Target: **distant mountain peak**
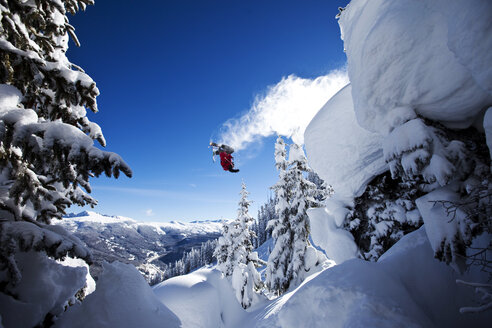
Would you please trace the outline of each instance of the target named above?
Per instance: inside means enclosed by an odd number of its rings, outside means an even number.
[[[67,219],[75,219],[79,221],[88,221],[104,223],[126,222],[128,221],[133,222],[137,222],[130,218],[119,216],[114,216],[103,214],[98,213],[93,211],[83,211],[79,213],[69,213],[62,218]]]
[[[62,217],[64,218],[72,218],[88,216],[91,214],[89,213],[96,213],[94,212],[87,211],[83,211],[78,213],[74,213],[72,212],[67,214]]]

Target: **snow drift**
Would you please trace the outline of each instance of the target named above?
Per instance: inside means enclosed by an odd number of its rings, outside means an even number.
[[[352,85],[347,85],[327,102],[320,110],[309,124],[304,135],[306,151],[310,167],[324,180],[333,186],[337,198],[345,199],[360,195],[364,190],[365,186],[374,176],[388,169],[383,157],[382,144],[382,136],[368,131],[358,125],[355,115],[352,99]]]
[[[474,302],[473,290],[455,284],[456,278],[472,280],[480,276],[480,272],[470,272],[463,276],[458,275],[452,268],[435,260],[424,229],[420,229],[404,237],[379,259],[377,263],[354,259],[326,270],[301,285],[298,289],[279,298],[256,313],[256,317],[262,319],[257,322],[258,327],[359,327],[487,327],[490,322],[490,314],[486,313],[475,315],[463,315],[458,312],[460,307]]]
[[[383,158],[382,142],[383,138],[378,134],[366,130],[358,124],[355,116],[352,98],[352,85],[347,85],[327,102],[316,115],[308,126],[305,133],[305,144],[309,165],[319,176],[333,187],[335,192],[333,196],[326,201],[326,209],[313,209],[308,212],[311,224],[311,233],[314,243],[323,249],[329,258],[339,264],[344,261],[355,257],[357,253],[357,248],[350,233],[340,228],[348,212],[347,206],[351,205],[354,198],[361,195],[370,181],[377,175],[389,169]]]
[[[450,127],[466,128],[472,124],[481,110],[492,103],[491,93],[492,77],[491,61],[492,3],[486,0],[426,1],[353,0],[342,13],[339,21],[348,61],[348,73],[353,89],[354,106],[358,121],[364,127],[372,131],[386,134],[394,127],[419,115],[438,121]]]
[[[296,289],[274,300],[260,302],[247,311],[243,310],[235,297],[229,281],[216,270],[205,268],[184,276],[172,278],[154,287],[154,292],[161,301],[178,316],[184,327],[280,327],[284,328],[297,327],[423,327],[487,327],[491,316],[486,313],[471,315],[463,315],[458,312],[460,307],[473,302],[473,290],[455,283],[455,279],[473,280],[482,273],[473,271],[460,276],[450,267],[435,260],[424,229],[420,229],[404,237],[387,252],[376,263],[355,259],[327,269],[310,277]]]
[[[47,257],[44,253],[32,252],[23,252],[16,256],[17,264],[21,271],[22,275],[22,279],[18,284],[14,286],[12,292],[16,293],[15,298],[4,293],[0,293],[0,312],[2,316],[2,323],[7,327],[14,327],[25,328],[32,327],[43,321],[46,313],[50,313],[54,316],[61,315],[68,306],[77,302],[75,296],[78,291],[86,287],[88,270],[87,265],[83,266],[68,266],[58,263],[54,260]]]
[[[74,306],[56,322],[56,327],[117,327],[121,328],[148,327],[181,327],[180,320],[166,307],[160,303],[143,277],[132,265],[116,262],[104,264],[104,270],[97,283],[96,291],[88,296],[82,303]]]
[[[240,323],[247,315],[236,298],[234,291],[229,280],[225,278],[219,270],[215,269],[203,268],[187,275],[172,278],[154,286],[153,291],[159,300],[179,317],[184,327],[238,327]]]

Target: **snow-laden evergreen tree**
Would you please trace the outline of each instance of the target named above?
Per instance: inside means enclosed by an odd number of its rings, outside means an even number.
[[[235,221],[229,223],[224,223],[223,227],[222,236],[219,237],[214,253],[215,258],[217,258],[217,266],[220,271],[226,276],[231,276],[233,272],[234,266],[233,258],[232,253],[232,245],[233,237],[232,233],[236,231],[235,225],[236,225]]]
[[[480,189],[481,183],[489,184],[490,160],[484,136],[473,127],[467,129],[457,130],[448,128],[436,121],[422,118],[415,118],[395,127],[384,140],[383,145],[385,159],[388,163],[393,178],[418,183],[420,189],[427,193],[426,202],[422,204],[424,209],[426,203],[434,202],[438,205],[446,205],[450,203],[463,204],[474,198],[473,191]],[[437,258],[464,270],[467,247],[471,245],[473,239],[480,235],[483,231],[475,221],[467,214],[453,215],[447,219],[439,220],[423,215],[423,219],[426,226],[439,224],[439,230],[447,232],[439,235],[440,240],[431,240]],[[442,212],[446,211],[446,206],[442,206]]]
[[[258,248],[259,244],[258,243],[258,224],[254,219],[253,222],[251,226],[251,229],[254,233],[254,237],[252,237],[252,245],[254,249]]]
[[[259,247],[264,241],[264,236],[266,233],[266,224],[263,228],[264,216],[264,211],[263,204],[258,211],[257,216],[258,224],[257,222],[256,228],[257,226],[256,234],[257,236],[256,247]]]
[[[236,293],[236,297],[244,309],[250,307],[253,301],[255,292],[257,292],[261,289],[262,285],[261,277],[256,268],[261,266],[257,253],[253,251],[252,239],[255,235],[251,228],[254,222],[253,218],[249,213],[249,207],[251,203],[248,199],[249,192],[246,189],[245,183],[243,182],[240,194],[241,196],[239,203],[238,216],[235,221],[232,244],[231,247],[233,251],[232,257],[234,262],[234,267],[232,277],[232,285]]]
[[[450,264],[454,263],[465,269],[466,250],[474,238],[486,231],[476,215],[463,214],[479,204],[476,192],[489,182],[489,167],[490,159],[484,136],[473,127],[462,130],[449,129],[435,121],[419,118],[407,122],[392,131],[384,143],[386,160],[390,166],[390,171],[374,177],[362,194],[354,199],[354,205],[349,212],[343,227],[352,233],[360,251],[360,257],[368,260],[375,261],[404,235],[417,229],[424,223],[427,228],[431,225],[442,233],[432,235],[435,254],[436,258]],[[432,213],[425,222],[425,216],[417,206],[417,200],[423,196],[426,200],[420,203],[425,208],[432,205]],[[467,209],[458,216],[457,208]],[[443,215],[440,220],[435,213],[440,211]],[[484,197],[479,203],[483,203],[488,197]],[[454,209],[447,214],[447,208]]]
[[[215,238],[212,240],[208,240],[200,245],[200,248],[193,248],[189,251],[183,253],[182,258],[170,265],[166,269],[164,279],[167,279],[175,276],[182,275],[186,274],[205,265],[212,263],[214,260],[214,252],[217,246],[218,242]]]
[[[260,207],[258,213],[257,236],[257,247],[261,246],[265,242],[271,237],[271,230],[266,229],[270,220],[274,220],[276,218],[275,205],[276,202],[274,197],[269,197],[268,201]]]
[[[264,205],[262,205],[258,211],[257,220],[258,220],[257,229],[257,247],[261,246],[265,241],[266,239],[266,235],[267,233],[266,228],[268,221],[265,216],[264,211]]]
[[[214,260],[214,251],[217,244],[217,239],[212,239],[214,240],[208,240],[204,243],[202,243],[201,248],[201,261],[202,261],[201,265],[206,265],[211,264]]]
[[[292,182],[292,199],[290,203],[290,226],[292,230],[293,245],[292,258],[289,264],[287,274],[291,278],[290,286],[298,286],[304,279],[306,275],[312,273],[312,270],[324,259],[309,242],[310,226],[309,218],[307,214],[308,208],[320,207],[322,204],[318,199],[323,200],[327,197],[326,189],[320,189],[306,178],[305,174],[312,171],[309,167],[303,150],[301,146],[297,144],[290,145],[289,156],[289,163],[290,167],[288,173]]]
[[[326,189],[320,189],[314,183],[309,181],[304,175],[312,171],[308,166],[302,147],[296,144],[290,146],[288,163],[286,159],[285,145],[280,137],[276,143],[275,153],[276,163],[280,173],[279,182],[273,187],[277,194],[277,209],[278,218],[270,221],[269,226],[272,230],[272,235],[275,240],[275,245],[269,257],[266,272],[266,285],[272,291],[280,295],[291,287],[299,285],[307,275],[311,273],[314,268],[327,258],[318,253],[309,241],[310,224],[306,209],[321,206],[321,202],[317,199],[326,199]]]
[[[288,266],[292,256],[292,246],[293,242],[290,223],[290,203],[292,199],[292,183],[289,176],[286,171],[288,166],[287,159],[287,154],[284,141],[279,135],[275,145],[275,162],[276,167],[279,171],[279,180],[272,188],[276,194],[276,201],[275,209],[277,217],[269,221],[267,229],[272,231],[272,237],[275,241],[275,245],[268,258],[265,279],[265,284],[267,289],[279,295],[286,291],[289,287],[290,281],[288,274]]]
[[[392,180],[389,171],[371,180],[363,194],[354,200],[354,207],[350,209],[344,224],[344,228],[351,232],[359,249],[359,256],[366,260],[375,261],[394,244],[406,234],[416,230],[424,223],[414,201],[423,194],[418,185],[415,181],[403,181],[399,178]]]
[[[91,190],[89,178],[103,173],[117,178],[121,172],[131,177],[131,170],[117,154],[103,151],[94,146],[94,139],[105,147],[105,140],[99,126],[86,118],[86,109],[97,112],[96,96],[100,93],[95,83],[83,70],[69,61],[65,55],[68,48],[69,35],[79,44],[67,17],[67,12],[74,14],[94,1],[87,0],[31,1],[1,0],[0,5],[0,183],[0,291],[16,298],[15,285],[21,281],[22,271],[16,260],[16,253],[32,250],[45,252],[49,257],[58,258],[68,256],[80,257],[90,261],[90,254],[80,241],[70,235],[60,227],[48,225],[53,218],[61,218],[66,208],[73,204],[81,205],[95,205],[97,201],[88,195]]]
[[[317,189],[318,189],[317,195],[315,198],[316,200],[321,202],[328,198],[332,195],[334,194],[334,190],[332,186],[328,184],[315,172],[311,170],[309,172],[308,170],[307,180],[315,184]]]

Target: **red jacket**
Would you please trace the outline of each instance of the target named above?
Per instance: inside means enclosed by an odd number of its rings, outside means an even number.
[[[228,171],[231,168],[233,168],[232,155],[225,152],[220,152],[221,166],[222,166],[224,170]]]

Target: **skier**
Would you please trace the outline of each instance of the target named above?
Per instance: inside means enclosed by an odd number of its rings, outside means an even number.
[[[233,158],[231,154],[235,151],[234,150],[233,148],[227,145],[222,144],[220,145],[212,142],[211,141],[210,146],[215,147],[217,147],[217,149],[213,151],[213,156],[218,155],[220,156],[221,164],[222,168],[226,171],[230,172],[235,173],[239,172],[239,169],[234,169],[234,167]]]

